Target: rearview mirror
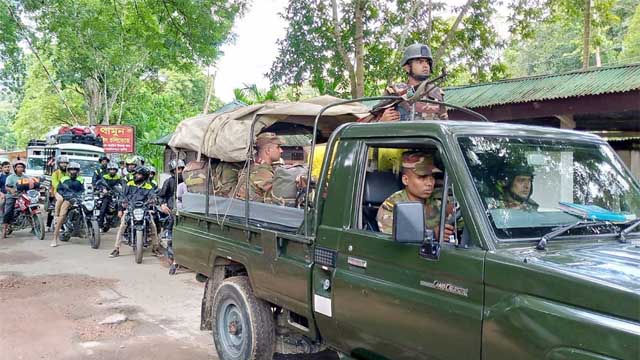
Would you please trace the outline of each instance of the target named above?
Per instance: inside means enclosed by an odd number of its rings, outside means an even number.
[[[422,244],[425,239],[425,229],[424,208],[424,204],[420,202],[403,202],[395,204],[393,211],[393,239],[395,242],[411,244]]]

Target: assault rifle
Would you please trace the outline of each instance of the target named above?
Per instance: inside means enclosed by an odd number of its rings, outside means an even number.
[[[388,96],[400,96],[400,99],[390,99],[382,100],[371,109],[369,115],[359,121],[361,122],[372,122],[388,108],[394,108],[399,104],[406,101],[410,106],[417,102],[421,99],[425,97],[436,87],[435,84],[446,77],[449,74],[444,71],[438,77],[431,79],[424,80],[419,84],[406,90],[402,93],[391,94]],[[413,90],[412,94],[409,90]]]

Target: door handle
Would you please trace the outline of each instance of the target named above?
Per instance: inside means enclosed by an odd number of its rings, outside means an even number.
[[[365,269],[367,268],[367,261],[365,260],[360,259],[348,256],[348,264],[353,266]]]

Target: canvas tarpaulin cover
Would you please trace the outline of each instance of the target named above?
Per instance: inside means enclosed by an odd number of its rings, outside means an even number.
[[[240,108],[220,114],[207,114],[183,120],[178,126],[169,146],[175,150],[182,149],[196,151],[208,157],[230,162],[236,162],[246,160],[250,144],[250,136],[252,121],[257,118],[253,134],[254,138],[264,129],[278,122],[294,124],[312,127],[316,116],[325,105],[342,100],[331,96],[321,96],[299,102],[287,103],[270,103],[253,105]],[[318,127],[323,136],[327,137],[335,128],[344,123],[355,121],[359,118],[367,115],[368,108],[360,103],[354,103],[330,108],[323,116]]]

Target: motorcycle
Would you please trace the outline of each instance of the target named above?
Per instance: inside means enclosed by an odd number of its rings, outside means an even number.
[[[120,219],[118,215],[118,205],[122,197],[122,185],[116,185],[113,189],[109,189],[107,193],[101,192],[95,192],[98,196],[96,202],[94,212],[95,219],[99,218],[100,213],[104,200],[111,198],[104,218],[104,223],[101,230],[105,233],[112,228],[116,228],[120,226]]]
[[[14,217],[13,221],[10,225],[8,233],[9,234],[15,231],[29,228],[38,240],[43,240],[45,236],[45,224],[42,218],[41,210],[39,205],[40,197],[40,192],[37,190],[29,190],[20,194],[16,201],[14,210]]]
[[[124,233],[124,239],[126,243],[134,249],[135,259],[136,263],[138,264],[142,263],[144,248],[148,247],[152,244],[149,238],[150,223],[154,220],[151,214],[150,210],[153,206],[152,201],[147,203],[140,201],[128,205],[126,216],[124,220],[127,224]]]
[[[67,215],[66,220],[62,226],[60,236],[60,241],[69,241],[71,237],[80,237],[89,239],[90,246],[94,249],[100,248],[100,231],[97,220],[93,215],[95,208],[95,201],[92,193],[88,192],[83,195],[70,199],[70,206]]]

